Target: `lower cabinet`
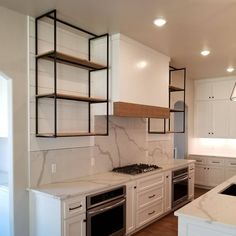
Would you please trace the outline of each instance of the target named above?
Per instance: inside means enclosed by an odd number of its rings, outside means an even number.
[[[164,211],[166,212],[171,210],[172,202],[172,172],[170,171],[166,172],[165,171],[164,178],[165,183],[164,186],[164,192],[165,190],[164,197]]]
[[[132,232],[136,229],[136,187],[136,181],[134,181],[126,184],[126,234],[130,234]]]
[[[193,175],[195,175],[194,171],[190,172],[189,173],[188,188],[188,199],[191,200],[194,198],[194,182],[195,176]]]
[[[195,159],[197,162],[195,168],[195,184],[198,185],[209,187],[215,187],[236,174],[236,161],[232,158],[220,158],[216,157],[198,156],[190,156],[189,159]]]
[[[58,199],[51,196],[32,191],[30,191],[30,236],[86,236],[86,225],[85,221],[86,217],[85,212],[85,196],[81,196],[70,198],[63,200]]]
[[[153,220],[158,217],[164,213],[163,204],[163,199],[156,201],[150,205],[144,208],[141,208],[137,213],[137,218],[136,222],[137,228],[138,228],[146,224],[152,220]]]
[[[224,177],[224,169],[221,167],[215,167],[206,165],[200,166],[196,165],[195,178],[195,184],[200,185],[208,186],[210,187],[214,187],[218,185],[223,182],[224,182],[225,178]]]
[[[80,214],[82,215],[75,216],[75,217],[64,220],[64,236],[85,236],[86,228],[86,224],[85,220],[86,218],[85,214]]]

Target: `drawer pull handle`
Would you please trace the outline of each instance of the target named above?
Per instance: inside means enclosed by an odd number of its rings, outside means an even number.
[[[82,206],[82,204],[78,205],[80,206],[69,208],[69,211],[75,210],[81,208]]]
[[[230,165],[236,165],[236,163],[230,163]]]
[[[153,195],[149,196],[149,200],[150,199],[156,196],[154,193]]]
[[[194,168],[189,169],[192,170],[194,170]]]
[[[202,160],[195,160],[198,162],[202,162]]]
[[[212,163],[219,164],[221,162],[216,161],[212,161]]]
[[[147,214],[150,215],[151,215],[155,213],[155,210],[149,213]]]

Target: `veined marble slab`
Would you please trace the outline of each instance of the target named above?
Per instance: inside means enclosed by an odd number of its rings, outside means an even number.
[[[33,188],[29,191],[35,191],[40,193],[49,195],[55,198],[64,199],[75,196],[79,195],[90,194],[96,192],[101,191],[108,188],[128,183],[130,181],[145,177],[159,173],[167,170],[171,170],[179,168],[186,166],[191,163],[193,163],[196,161],[188,160],[173,160],[159,166],[163,167],[158,170],[136,175],[123,174],[114,172],[106,172],[98,174],[92,175],[87,176],[76,179],[69,180],[50,184],[43,185],[38,188]]]
[[[219,193],[230,185],[236,183],[236,175],[221,184],[214,188],[210,191],[175,212],[175,215],[179,217],[185,217],[204,222],[210,224],[218,224],[224,226],[230,226],[236,227],[236,196],[230,196]]]

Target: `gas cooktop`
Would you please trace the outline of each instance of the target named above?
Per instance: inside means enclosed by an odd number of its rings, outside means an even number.
[[[114,168],[112,171],[122,173],[134,175],[148,172],[158,169],[162,168],[160,167],[155,165],[151,165],[145,164],[139,163],[141,164],[134,164],[121,167]]]

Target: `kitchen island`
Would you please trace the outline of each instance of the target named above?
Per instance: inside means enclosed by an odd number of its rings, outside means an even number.
[[[175,212],[175,215],[178,216],[178,236],[231,236],[236,235],[236,196],[227,195],[221,193],[233,184],[236,184],[236,175],[216,187],[202,196],[193,201]]]

